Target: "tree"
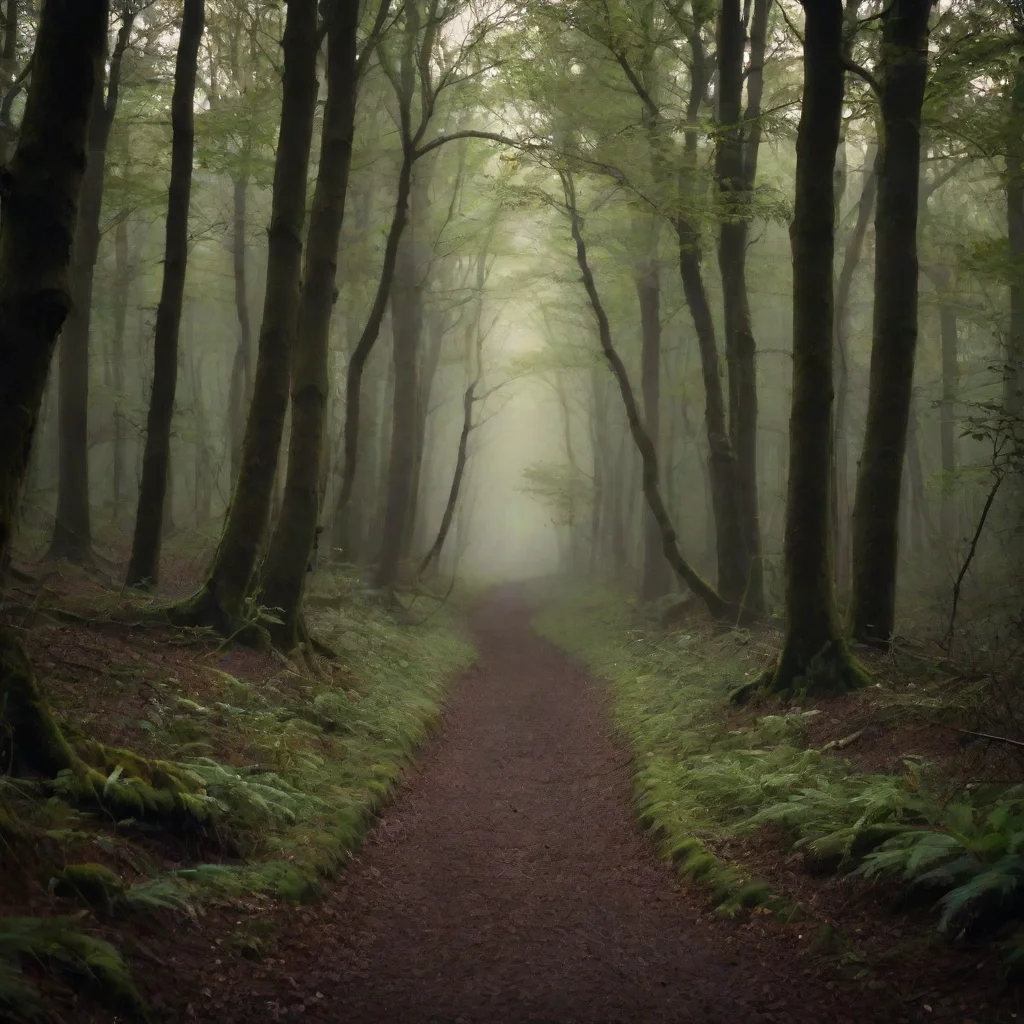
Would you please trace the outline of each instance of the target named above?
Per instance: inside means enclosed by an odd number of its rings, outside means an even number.
[[[168,194],[163,280],[154,333],[154,368],[136,521],[126,580],[127,586],[149,586],[157,582],[161,540],[170,465],[170,439],[178,370],[178,346],[189,244],[189,219],[194,153],[194,109],[199,49],[204,30],[205,0],[185,0],[176,61],[171,117],[172,125],[171,173]]]
[[[289,393],[291,350],[296,328],[299,303],[308,168],[318,87],[316,65],[319,42],[316,0],[291,0],[287,9],[283,42],[284,72],[280,127],[275,165],[265,295],[253,390],[242,448],[241,467],[221,535],[204,583],[195,595],[169,612],[175,621],[205,624],[229,635],[244,621],[244,610],[270,511]]]
[[[95,91],[90,119],[86,173],[82,189],[71,268],[72,306],[61,335],[59,350],[59,448],[58,505],[48,557],[82,564],[91,560],[91,533],[89,499],[89,441],[88,418],[89,386],[89,356],[94,273],[101,242],[101,222],[107,150],[119,99],[122,66],[132,33],[137,7],[127,3],[120,12],[121,25],[111,57],[105,90]]]
[[[320,509],[321,477],[320,469],[328,388],[328,342],[336,289],[337,262],[352,154],[356,102],[358,5],[335,0],[327,14],[327,97],[323,120],[320,160],[312,206],[298,316],[298,328],[292,361],[291,420],[287,473],[282,507],[270,541],[263,569],[264,599],[267,605],[278,610],[283,624],[275,627],[279,644],[288,649],[300,641],[300,616],[307,566],[312,555]],[[377,25],[382,25],[388,11],[388,2],[380,3]]]
[[[101,87],[109,11],[108,0],[48,0],[41,13],[30,84],[17,145],[6,169],[4,213],[0,230],[0,438],[0,572],[7,573],[17,511],[46,380],[56,341],[71,305],[70,264],[79,202],[87,160],[87,134],[94,95]],[[14,752],[20,761],[36,762],[43,771],[68,766],[68,748],[43,704],[38,686],[14,633],[0,631],[0,704],[5,736],[5,764]]]
[[[843,0],[804,0],[805,23],[803,103],[796,145],[797,161],[794,212],[790,230],[793,266],[793,355],[789,469],[784,546],[785,598],[785,632],[780,658],[765,680],[772,692],[792,694],[805,690],[841,690],[863,684],[865,676],[852,657],[842,634],[835,602],[829,509],[832,465],[833,366],[835,207],[833,184],[844,94],[844,64],[842,56]]]
[[[895,615],[900,493],[910,411],[918,330],[918,259],[917,246],[922,112],[928,69],[928,23],[933,0],[894,0],[882,13],[879,95],[881,120],[875,224],[875,295],[868,408],[853,510],[852,549],[851,628],[854,638],[868,642],[886,642],[892,636]]]

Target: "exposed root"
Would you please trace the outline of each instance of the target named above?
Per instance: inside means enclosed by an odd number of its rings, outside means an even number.
[[[853,655],[845,640],[837,639],[827,643],[810,658],[803,657],[795,644],[787,640],[776,667],[768,670],[762,678],[764,687],[771,694],[792,697],[808,695],[836,695],[860,688],[870,683],[870,677]]]

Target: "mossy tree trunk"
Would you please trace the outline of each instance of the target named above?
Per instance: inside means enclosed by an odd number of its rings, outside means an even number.
[[[316,65],[319,42],[316,0],[293,0],[288,4],[283,41],[284,73],[280,135],[275,162],[265,295],[252,396],[242,446],[240,469],[218,546],[204,584],[192,598],[171,610],[171,618],[178,622],[207,625],[224,633],[234,632],[244,620],[245,605],[271,509],[288,400],[291,351],[297,323],[305,214],[307,177],[318,88]]]
[[[60,337],[58,369],[58,421],[59,455],[57,511],[48,557],[83,564],[91,562],[88,413],[89,399],[89,357],[94,274],[101,241],[101,219],[108,143],[118,104],[121,69],[134,24],[134,9],[127,6],[111,57],[106,89],[95,90],[90,118],[86,171],[81,193],[71,268],[72,304]]]
[[[794,215],[790,230],[793,266],[793,360],[789,468],[784,545],[785,597],[785,634],[779,661],[769,676],[769,689],[779,693],[846,689],[860,684],[865,679],[845,645],[836,608],[832,566],[830,518],[830,476],[832,468],[833,355],[835,197],[833,183],[844,95],[844,66],[842,58],[843,0],[804,0],[805,26],[803,104],[796,145],[797,157]]]
[[[880,88],[881,126],[875,230],[874,314],[868,407],[853,509],[850,621],[853,637],[864,642],[887,643],[894,630],[901,479],[906,447],[918,329],[918,225],[922,110],[928,67],[928,24],[932,0],[894,0],[882,15]]]
[[[287,471],[282,508],[274,528],[263,569],[264,602],[277,610],[283,624],[272,628],[276,643],[289,650],[301,639],[301,612],[307,569],[313,551],[320,508],[321,461],[328,390],[328,356],[331,319],[336,293],[337,264],[352,153],[356,101],[358,5],[338,0],[328,9],[327,36],[327,96],[323,119],[319,166],[313,199],[298,317],[298,330],[292,363],[291,418]]]
[[[575,183],[570,173],[561,171],[560,175],[579,269],[597,324],[601,348],[619,388],[633,440],[641,459],[642,489],[646,502],[660,529],[664,556],[680,579],[704,604],[714,619],[727,620],[733,617],[739,609],[729,603],[691,567],[684,557],[660,492],[657,454],[642,421],[640,411],[629,380],[627,371],[613,343],[610,325],[589,264],[576,197]]]
[[[204,30],[205,0],[185,0],[177,53],[171,109],[172,137],[162,288],[155,321],[153,375],[134,534],[126,581],[127,586],[150,586],[157,582],[170,464],[170,439],[177,383],[179,338],[189,246],[189,219],[194,149],[194,109],[198,54]]]
[[[48,0],[40,15],[31,79],[17,145],[6,171],[6,191],[0,235],[0,477],[0,573],[7,572],[19,502],[55,342],[71,306],[70,269],[78,209],[87,163],[87,139],[94,98],[102,89],[109,9],[108,0]],[[20,643],[14,633],[0,630],[0,744],[4,749],[3,766],[24,764],[48,773],[70,766],[73,755],[47,709]]]

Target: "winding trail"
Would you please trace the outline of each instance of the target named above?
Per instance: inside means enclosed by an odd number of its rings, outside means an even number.
[[[606,711],[582,669],[532,631],[528,601],[517,591],[500,591],[473,618],[480,661],[456,691],[443,733],[428,749],[396,804],[386,811],[373,838],[324,906],[303,913],[304,932],[283,936],[274,971],[254,970],[243,990],[236,986],[218,1020],[314,1020],[353,1024],[626,1024],[901,1020],[901,1014],[859,1005],[845,984],[814,977],[785,946],[768,948],[687,901],[670,868],[656,860],[632,818],[627,754],[609,738]],[[290,977],[291,990],[282,995],[281,972]]]

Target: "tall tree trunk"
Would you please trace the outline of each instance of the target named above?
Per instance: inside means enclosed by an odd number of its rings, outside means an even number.
[[[297,324],[308,169],[318,88],[316,63],[319,46],[316,0],[289,0],[283,40],[284,72],[280,136],[276,155],[263,317],[259,336],[254,384],[242,447],[241,464],[222,534],[205,582],[198,593],[171,613],[177,621],[205,624],[223,632],[233,632],[241,623],[260,544],[265,533],[276,484],[277,470],[288,399],[291,351]]]
[[[679,264],[684,296],[693,321],[700,355],[705,398],[705,425],[709,451],[709,471],[716,537],[718,590],[724,600],[737,605],[741,602],[747,581],[747,553],[743,534],[736,459],[726,421],[726,406],[722,385],[715,329],[703,276],[700,227],[681,213],[674,222],[679,241]],[[690,40],[693,57],[693,67],[684,133],[684,154],[680,174],[680,191],[683,205],[696,198],[697,184],[698,140],[700,108],[712,70],[704,51],[699,25],[693,25]]]
[[[71,304],[69,274],[79,201],[86,166],[89,119],[95,93],[102,90],[102,69],[110,7],[107,0],[48,0],[40,12],[32,75],[17,144],[5,172],[5,197],[0,233],[0,476],[0,580],[8,569],[19,504],[54,346]],[[0,631],[0,756],[5,767],[26,765],[46,775],[76,766],[76,758],[50,715],[18,638],[12,631]]]
[[[899,497],[911,400],[918,329],[918,271],[917,238],[922,108],[928,68],[927,38],[931,0],[894,0],[882,16],[881,63],[881,111],[882,125],[875,224],[875,296],[869,394],[864,437],[854,503],[852,545],[851,631],[855,638],[867,642],[886,642],[894,629],[898,546]]]
[[[286,482],[281,512],[274,529],[263,569],[265,604],[278,609],[283,624],[274,627],[276,643],[288,650],[302,639],[301,610],[307,571],[316,541],[322,482],[320,470],[328,389],[328,359],[331,319],[336,293],[337,264],[352,153],[356,99],[358,4],[338,1],[329,10],[327,38],[327,96],[323,119],[320,159],[311,213],[294,356],[292,363],[291,421]]]
[[[90,121],[86,173],[82,187],[71,270],[72,305],[62,331],[58,369],[59,402],[58,409],[59,459],[57,512],[48,557],[83,564],[91,561],[88,412],[89,402],[89,355],[94,274],[101,241],[101,223],[106,159],[111,129],[118,104],[121,67],[133,27],[134,15],[128,7],[111,58],[106,95],[102,88],[94,93]]]
[[[176,64],[171,110],[172,130],[171,169],[168,198],[162,290],[155,320],[153,377],[134,537],[126,579],[127,586],[148,586],[157,583],[164,511],[170,468],[170,438],[177,381],[178,343],[188,256],[188,234],[194,148],[194,108],[198,55],[204,28],[205,0],[185,0]]]
[[[863,674],[852,658],[842,637],[835,601],[830,530],[830,479],[832,456],[835,198],[833,184],[844,95],[844,66],[842,58],[843,0],[805,0],[804,82],[802,112],[798,131],[794,217],[790,228],[793,264],[793,359],[788,492],[784,545],[785,597],[785,634],[779,661],[770,674],[770,689],[784,693],[845,688],[863,683]]]
[[[640,311],[641,325],[641,388],[646,429],[656,452],[660,451],[661,427],[660,412],[661,342],[660,275],[658,264],[658,224],[654,217],[645,218],[643,244],[644,256],[638,265],[634,283]],[[660,529],[651,511],[645,508],[643,524],[643,555],[641,595],[647,601],[655,600],[667,592],[669,587],[668,565],[664,556]]]
[[[872,216],[877,188],[876,151],[872,146],[865,157],[865,180],[858,202],[855,225],[847,241],[836,287],[834,323],[834,367],[836,398],[834,421],[834,463],[832,487],[832,523],[837,587],[844,591],[848,583],[850,565],[849,546],[849,510],[848,477],[849,449],[847,434],[847,405],[849,390],[848,342],[850,300],[854,278]]]
[[[724,0],[719,15],[718,50],[718,134],[715,169],[721,202],[718,257],[723,287],[725,346],[729,380],[729,435],[735,456],[736,491],[744,553],[744,602],[755,618],[765,613],[757,485],[757,399],[756,352],[746,280],[746,252],[748,248],[751,194],[757,170],[744,166],[747,159],[756,165],[767,10],[766,0],[758,0],[756,30],[752,37],[750,137],[745,148],[742,105],[745,35],[741,0]]]
[[[418,358],[423,316],[422,288],[424,265],[422,232],[418,230],[427,199],[421,179],[413,186],[409,225],[399,247],[391,296],[394,380],[390,458],[386,485],[387,491],[376,583],[379,588],[390,588],[397,582],[411,503],[416,449],[416,432],[418,417]]]
[[[247,220],[248,172],[239,172],[233,180],[233,211],[232,254],[235,308],[239,327],[239,335],[229,385],[228,410],[228,441],[230,453],[230,478],[233,483],[238,477],[246,417],[246,404],[250,397],[252,381],[252,331],[249,311],[246,248]]]
[[[731,605],[692,568],[683,555],[660,493],[657,455],[643,424],[625,367],[613,344],[610,326],[590,268],[580,220],[575,201],[575,188],[570,176],[560,171],[576,250],[577,263],[597,324],[602,350],[618,385],[634,442],[642,463],[642,488],[645,499],[660,528],[664,555],[680,579],[705,605],[714,618],[721,619],[733,617],[738,609]]]
[[[119,518],[123,498],[122,489],[125,471],[125,447],[126,435],[123,408],[125,389],[125,341],[129,294],[133,275],[129,260],[129,249],[127,211],[121,211],[114,233],[115,259],[115,279],[113,299],[114,324],[111,339],[111,359],[113,378],[113,434],[112,497],[115,517]]]

